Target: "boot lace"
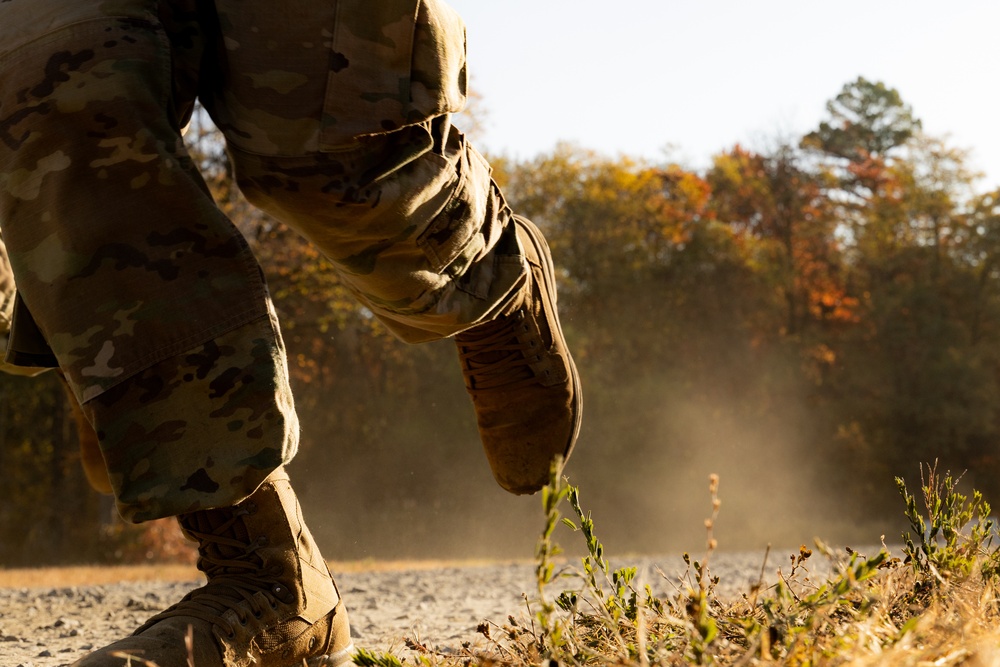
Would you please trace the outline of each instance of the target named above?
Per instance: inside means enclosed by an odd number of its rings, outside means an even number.
[[[530,365],[540,360],[541,342],[531,335],[523,307],[510,315],[475,327],[456,336],[462,366],[470,393],[502,389],[506,390],[535,385],[535,374]]]
[[[239,625],[246,626],[249,614],[258,619],[263,615],[262,597],[272,610],[277,608],[278,601],[287,603],[291,592],[276,579],[282,574],[281,564],[265,568],[262,557],[256,552],[269,542],[265,535],[249,542],[240,539],[235,525],[256,509],[252,504],[234,508],[230,518],[210,532],[202,532],[189,522],[182,519],[185,530],[200,542],[198,567],[207,575],[208,581],[205,585],[190,592],[177,603],[148,620],[134,634],[138,634],[162,619],[173,617],[195,617],[216,626],[230,639],[236,636],[236,628],[221,615],[231,609],[235,611]]]

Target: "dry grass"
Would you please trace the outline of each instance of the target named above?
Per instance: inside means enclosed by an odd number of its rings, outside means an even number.
[[[905,559],[894,558],[884,548],[870,558],[851,551],[838,555],[818,543],[818,556],[804,546],[772,587],[748,591],[738,601],[722,600],[714,593],[718,582],[708,567],[716,546],[711,531],[720,503],[716,495],[718,479],[711,480],[712,513],[706,524],[708,531],[706,553],[700,561],[689,559],[689,571],[678,583],[680,592],[670,599],[657,598],[648,590],[634,589],[631,568],[610,568],[589,516],[580,508],[577,490],[554,478],[545,498],[547,521],[537,552],[538,596],[531,604],[535,615],[526,625],[509,618],[507,623],[480,627],[491,643],[486,652],[473,652],[464,647],[437,654],[412,645],[424,664],[452,667],[475,665],[633,665],[637,667],[703,665],[859,665],[941,667],[960,665],[971,667],[1000,666],[1000,553],[992,545],[995,533],[989,507],[976,492],[970,499],[957,492],[957,481],[929,467],[922,487],[923,505],[899,483],[913,533],[905,535]],[[558,505],[568,498],[577,517],[568,523],[585,536],[589,553],[579,569],[566,576],[554,574],[552,557],[558,552],[551,531],[559,521]],[[400,666],[402,660],[393,654],[362,653],[357,659],[360,665]],[[832,574],[825,580],[808,572],[816,558],[829,558]]]
[[[120,582],[160,581],[171,582],[183,582],[199,580],[203,575],[193,565],[175,564],[151,564],[145,565],[97,566],[78,566],[0,569],[0,588],[66,587],[71,586],[102,585]],[[496,565],[498,561],[474,560],[401,560],[391,561],[359,560],[330,562],[330,567],[335,572],[384,572],[410,570],[428,570],[449,567],[467,567]]]
[[[119,582],[156,581],[193,581],[201,575],[193,565],[141,565],[139,566],[82,566],[39,568],[0,569],[0,588],[39,587],[60,587],[109,584]]]

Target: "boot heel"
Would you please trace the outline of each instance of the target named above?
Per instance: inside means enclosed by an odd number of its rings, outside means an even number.
[[[308,667],[355,667],[355,663],[353,663],[352,658],[355,648],[352,642],[350,645],[334,653],[309,659],[307,662]]]

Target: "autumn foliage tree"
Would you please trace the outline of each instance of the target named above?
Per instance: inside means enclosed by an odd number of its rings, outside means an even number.
[[[1000,190],[984,193],[963,152],[925,133],[912,108],[890,86],[858,77],[829,102],[826,119],[798,141],[758,151],[739,144],[717,154],[706,170],[600,154],[565,143],[527,162],[494,156],[495,174],[515,210],[537,221],[550,241],[559,276],[561,318],[585,382],[586,424],[569,472],[588,493],[595,511],[643,517],[642,531],[620,521],[606,537],[627,550],[687,549],[686,539],[700,540],[700,504],[685,515],[686,503],[708,472],[722,472],[732,500],[748,509],[730,529],[731,540],[746,545],[812,538],[812,534],[850,540],[865,523],[891,522],[893,477],[913,475],[919,462],[938,459],[998,501],[1000,470]],[[513,555],[527,546],[510,535],[519,510],[500,510],[484,461],[451,344],[408,346],[397,343],[340,282],[332,265],[294,232],[250,207],[234,189],[220,142],[207,125],[188,134],[215,198],[245,234],[261,261],[281,320],[302,424],[302,451],[293,466],[307,508],[334,507],[316,530],[335,556],[442,556],[439,546],[448,537],[462,555]],[[87,519],[74,521],[65,537],[84,544],[105,508],[89,498],[75,471],[73,440],[55,384],[0,377],[0,463],[17,472],[0,505],[0,563],[21,562],[26,556],[8,537],[24,529],[23,517],[53,498],[87,498]],[[52,530],[43,546],[58,558],[59,531]],[[71,521],[54,512],[46,520],[54,527]]]

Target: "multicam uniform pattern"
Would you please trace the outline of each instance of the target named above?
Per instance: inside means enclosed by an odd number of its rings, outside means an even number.
[[[448,120],[465,98],[464,26],[440,0],[289,0],[279,3],[256,0],[0,0],[0,223],[19,291],[7,359],[16,365],[60,367],[98,434],[122,515],[135,522],[238,502],[296,451],[298,430],[281,339],[260,268],[234,225],[216,208],[179,134],[198,97],[225,135],[239,184],[248,198],[313,240],[339,268],[346,284],[403,340],[417,342],[454,334],[497,313],[525,278],[524,261],[502,196],[490,178],[489,167]]]

